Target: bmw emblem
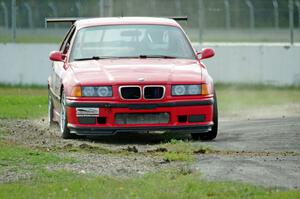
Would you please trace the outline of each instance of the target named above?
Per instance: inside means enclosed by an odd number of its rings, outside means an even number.
[[[146,79],[142,78],[138,78],[139,83],[140,82],[142,82]]]

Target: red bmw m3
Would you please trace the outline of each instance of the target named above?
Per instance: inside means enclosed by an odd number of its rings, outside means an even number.
[[[214,55],[214,50],[207,48],[198,53],[193,49],[189,40],[181,27],[174,19],[145,17],[117,17],[113,18],[96,18],[72,20],[73,24],[66,35],[58,51],[52,51],[49,56],[52,63],[52,71],[48,79],[49,98],[48,107],[49,124],[58,122],[62,138],[71,138],[75,135],[110,135],[135,131],[166,131],[174,133],[190,133],[193,139],[212,140],[217,136],[218,128],[218,116],[217,101],[212,78],[208,73],[206,67],[201,61]]]

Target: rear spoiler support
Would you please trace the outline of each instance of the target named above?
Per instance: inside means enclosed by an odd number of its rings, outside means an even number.
[[[84,19],[88,19],[86,18],[79,18],[73,17],[69,17],[67,18],[45,18],[45,28],[47,28],[48,23],[69,23],[74,24],[77,20]],[[173,19],[177,21],[187,21],[188,19],[188,17],[186,16],[173,16],[171,17],[163,17],[166,18]]]
[[[45,28],[47,28],[48,23],[72,23],[72,24],[76,22],[77,20],[82,19],[84,18],[45,18]]]
[[[171,17],[165,17],[171,19],[178,21],[187,21],[188,19],[188,17],[186,16],[175,16]]]

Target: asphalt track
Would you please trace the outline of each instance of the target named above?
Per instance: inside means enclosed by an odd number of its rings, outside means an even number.
[[[295,116],[291,117],[287,117],[268,119],[245,120],[239,121],[220,121],[219,134],[215,141],[206,143],[214,148],[224,152],[220,154],[204,155],[200,155],[195,166],[203,175],[205,179],[212,180],[223,181],[227,180],[240,181],[268,187],[279,187],[296,189],[300,189],[300,116]]]

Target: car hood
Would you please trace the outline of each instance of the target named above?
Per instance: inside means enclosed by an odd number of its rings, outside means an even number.
[[[89,84],[137,84],[170,84],[171,82],[182,83],[197,82],[198,84],[201,80],[201,68],[202,68],[197,60],[177,59],[108,59],[106,60],[94,60],[73,62],[71,65],[72,70],[77,81],[84,85]]]

